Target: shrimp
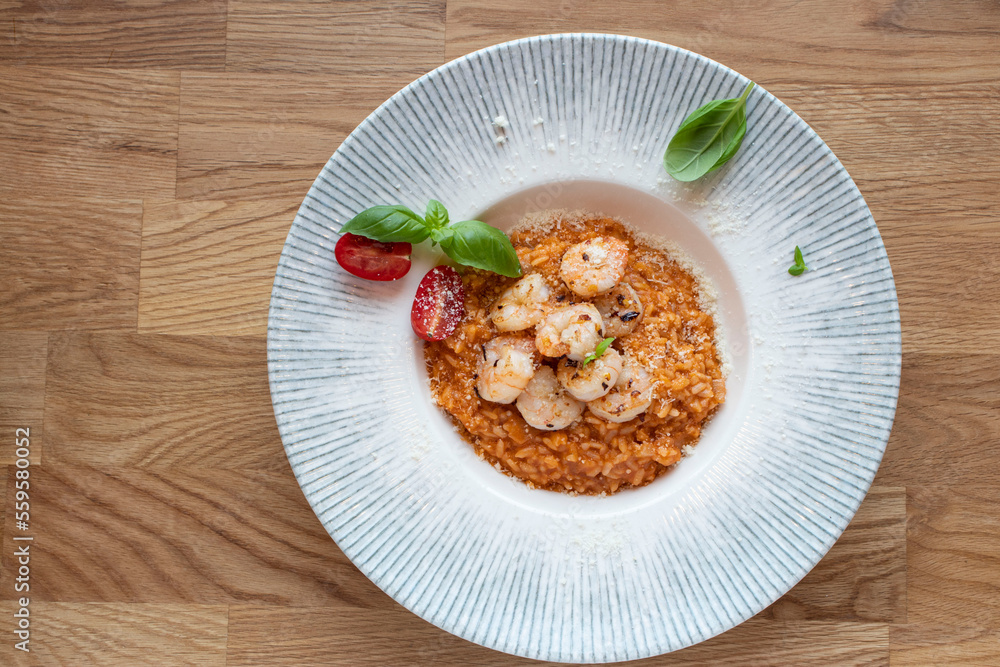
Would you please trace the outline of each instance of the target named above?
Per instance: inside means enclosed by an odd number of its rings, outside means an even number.
[[[626,357],[623,364],[623,369],[611,391],[606,395],[587,403],[588,410],[599,418],[616,423],[627,422],[644,412],[651,404],[655,385],[649,372],[630,359]]]
[[[577,361],[582,361],[586,355],[592,352],[603,339],[603,324],[598,310],[590,303],[559,307],[550,312],[538,325],[535,343],[539,352],[548,357],[558,357],[566,355]]]
[[[605,335],[617,338],[631,333],[637,326],[643,311],[643,306],[634,289],[627,283],[620,283],[610,291],[595,298],[593,302],[600,313],[605,326]]]
[[[570,290],[583,297],[588,298],[606,292],[614,287],[624,277],[628,256],[628,246],[625,242],[613,237],[596,237],[570,247],[563,254],[560,270],[560,276]]]
[[[557,376],[559,381],[574,398],[583,401],[591,401],[606,395],[616,383],[622,370],[622,359],[620,354],[612,348],[608,348],[602,356],[585,365],[568,358],[561,359],[558,365]]]
[[[479,396],[483,399],[491,402],[505,404],[512,403],[528,384],[535,372],[537,358],[537,354],[531,339],[512,336],[503,336],[492,339],[481,347],[483,356],[478,365],[476,389]]]
[[[553,431],[568,427],[580,417],[583,411],[584,404],[571,397],[559,383],[553,370],[547,366],[542,366],[537,372],[517,399],[516,406],[527,423],[537,429]]]
[[[491,307],[490,317],[498,330],[503,331],[518,331],[526,329],[538,323],[544,315],[544,308],[549,298],[550,291],[543,278],[540,274],[535,273],[523,277],[504,292]]]

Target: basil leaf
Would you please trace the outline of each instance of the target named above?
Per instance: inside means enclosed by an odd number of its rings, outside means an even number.
[[[699,119],[706,115],[720,106],[727,103],[732,102],[732,99],[720,99],[713,100],[703,105],[687,116],[678,128],[677,132],[687,129],[697,123]]]
[[[443,230],[447,234],[439,242],[447,255],[457,263],[494,272],[509,277],[519,277],[521,273],[521,266],[515,250],[507,236],[501,231],[481,221],[469,220],[452,224]]]
[[[606,352],[608,348],[615,339],[614,337],[609,337],[604,339],[596,346],[595,351],[587,355],[582,362],[581,367],[586,365],[590,362],[600,358]]]
[[[735,136],[723,154],[711,169],[707,173],[716,170],[724,164],[736,154],[740,148],[747,129],[747,124],[745,114]]]
[[[803,256],[800,248],[796,245],[794,252],[794,264],[788,269],[789,275],[798,276],[805,272],[809,268],[805,265]]]
[[[664,156],[664,165],[668,173],[676,179],[684,182],[693,181],[718,168],[734,156],[740,147],[746,132],[746,100],[755,83],[751,82],[738,98],[711,101],[691,113],[682,123],[670,141]]]
[[[384,242],[403,242],[418,243],[428,238],[429,232],[424,219],[403,205],[382,205],[366,209],[347,222],[341,229],[341,233],[351,233]]]
[[[447,210],[441,202],[431,199],[427,204],[424,221],[428,228],[432,229],[442,229],[448,225],[449,221],[449,216]]]

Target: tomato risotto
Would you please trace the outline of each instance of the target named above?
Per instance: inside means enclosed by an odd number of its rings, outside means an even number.
[[[645,485],[670,468],[698,441],[703,426],[726,397],[723,365],[717,344],[711,290],[688,260],[662,240],[638,233],[614,218],[577,212],[553,211],[529,215],[509,233],[524,270],[520,279],[472,269],[463,272],[466,315],[450,338],[425,344],[425,357],[433,399],[453,420],[457,429],[483,459],[534,487],[582,494],[608,494]]]

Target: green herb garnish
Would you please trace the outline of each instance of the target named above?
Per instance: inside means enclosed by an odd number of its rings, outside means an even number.
[[[438,200],[430,200],[423,218],[405,206],[393,205],[375,206],[359,213],[341,228],[341,233],[351,233],[382,242],[401,242],[418,243],[430,238],[433,244],[440,244],[445,253],[456,263],[490,271],[509,277],[519,277],[522,273],[519,259],[508,237],[501,231],[481,221],[471,220],[451,223],[446,209]]]
[[[461,264],[491,271],[505,276],[516,277],[521,276],[521,268],[518,257],[508,237],[501,231],[483,222],[475,220],[456,222],[443,230],[450,233],[439,241],[446,254],[455,261]]]
[[[614,337],[609,337],[604,339],[598,344],[593,352],[587,355],[581,363],[581,367],[586,365],[590,362],[595,360],[601,357],[615,339]]]
[[[694,111],[683,121],[669,143],[664,156],[664,165],[668,173],[677,180],[687,182],[695,180],[720,167],[735,155],[741,145],[747,129],[746,114],[746,100],[755,83],[751,81],[739,98],[713,100]]]
[[[433,231],[442,229],[448,226],[450,221],[448,212],[441,202],[431,199],[427,205],[425,213],[424,222],[430,231],[433,238]]]
[[[378,241],[419,243],[429,237],[429,227],[423,218],[404,206],[398,205],[384,205],[370,208],[360,213],[342,227],[341,232],[359,235]]]
[[[788,269],[788,273],[794,276],[799,276],[808,269],[804,262],[803,256],[800,248],[796,245],[794,252],[794,264]]]

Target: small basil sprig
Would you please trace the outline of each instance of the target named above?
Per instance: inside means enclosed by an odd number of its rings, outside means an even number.
[[[614,337],[609,337],[602,340],[596,347],[594,351],[586,356],[581,364],[581,367],[586,365],[590,362],[600,358],[606,352],[608,348],[615,339]]]
[[[686,182],[695,180],[720,167],[735,155],[741,145],[747,129],[746,114],[746,100],[755,83],[751,81],[739,98],[713,100],[694,111],[683,121],[669,143],[664,156],[664,165],[668,173],[677,180]]]
[[[804,259],[800,249],[797,245],[794,250],[794,264],[788,269],[788,273],[794,276],[799,276],[809,268],[804,264]]]
[[[445,253],[456,263],[490,271],[509,277],[519,277],[522,273],[519,259],[509,239],[503,232],[481,221],[473,220],[451,223],[446,208],[438,200],[429,200],[424,218],[403,205],[385,205],[372,207],[358,214],[341,228],[341,233],[351,233],[378,241],[419,243],[430,238],[434,244],[440,244]]]

